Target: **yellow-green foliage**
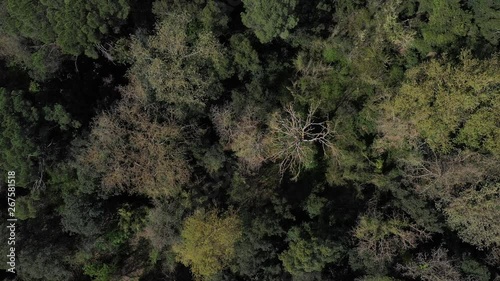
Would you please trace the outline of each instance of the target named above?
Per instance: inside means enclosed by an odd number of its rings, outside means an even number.
[[[407,122],[414,128],[433,150],[445,153],[450,152],[456,143],[483,151],[487,151],[500,156],[500,146],[498,140],[500,136],[500,129],[498,125],[500,121],[500,92],[498,86],[500,82],[499,61],[497,56],[491,59],[482,61],[472,58],[469,53],[463,52],[461,56],[461,63],[457,65],[443,60],[433,60],[409,70],[406,74],[407,80],[402,86],[393,101],[392,109],[395,116]]]
[[[489,185],[485,186],[478,191],[474,189],[469,189],[465,191],[444,210],[448,217],[448,223],[451,228],[457,231],[459,236],[465,241],[480,248],[495,246],[500,246],[500,182],[495,185]]]
[[[223,217],[219,217],[216,211],[207,212],[197,211],[190,217],[185,220],[181,234],[182,242],[172,247],[177,256],[177,260],[185,265],[190,267],[193,274],[197,279],[205,280],[210,278],[225,268],[235,255],[235,243],[239,240],[242,235],[240,218],[234,214],[229,214]]]
[[[147,41],[138,36],[131,41],[129,58],[133,63],[130,72],[137,76],[147,88],[149,98],[153,99],[158,102],[164,102],[174,104],[178,106],[175,110],[175,115],[184,116],[187,110],[182,106],[188,106],[190,110],[203,107],[208,100],[216,98],[219,94],[220,86],[217,79],[228,77],[228,60],[224,47],[218,42],[213,33],[209,32],[199,33],[196,37],[190,36],[189,29],[194,21],[187,12],[165,14],[165,19],[156,25],[155,34],[148,37]]]

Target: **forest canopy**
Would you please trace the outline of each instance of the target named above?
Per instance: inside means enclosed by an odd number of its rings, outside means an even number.
[[[2,260],[0,268],[7,271],[6,280],[39,281],[99,280],[290,281],[350,280],[363,281],[427,280],[432,281],[500,281],[500,1],[491,0],[464,1],[426,0],[307,0],[103,0],[4,0],[0,2],[0,159],[2,208],[0,219],[17,218],[14,251],[4,238],[0,248],[3,257],[15,251],[15,268]],[[8,209],[6,198],[15,197],[15,209]],[[7,227],[1,227],[2,237],[13,236]],[[15,192],[11,180],[15,171]]]

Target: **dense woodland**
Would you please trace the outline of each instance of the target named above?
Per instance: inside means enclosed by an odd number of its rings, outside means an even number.
[[[500,0],[52,0],[0,0],[0,170],[2,177],[0,221],[6,222],[6,171],[16,171],[17,281],[110,280],[289,281],[342,280],[375,281],[415,280],[430,281],[500,281]],[[8,252],[7,229],[2,226],[1,256]],[[3,259],[0,268],[8,269]]]

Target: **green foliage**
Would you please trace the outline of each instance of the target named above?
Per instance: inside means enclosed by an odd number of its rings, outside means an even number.
[[[131,237],[136,233],[140,231],[144,226],[146,221],[145,217],[145,213],[142,209],[136,210],[131,210],[130,206],[126,204],[126,205],[118,209],[118,213],[119,219],[118,224],[119,230],[123,235],[125,240]]]
[[[360,279],[358,279],[356,280],[363,281],[393,281],[397,280],[391,277],[385,276],[366,276]]]
[[[234,61],[238,69],[239,74],[238,76],[241,80],[245,74],[259,75],[262,69],[257,51],[253,48],[249,39],[241,34],[237,34],[232,36],[230,40],[231,46],[233,50],[234,57]]]
[[[407,250],[416,248],[420,242],[429,238],[429,234],[424,231],[404,217],[393,216],[393,218],[383,219],[380,214],[368,214],[360,217],[357,225],[354,231],[354,236],[359,240],[356,250],[357,258],[368,272],[381,274],[386,270],[385,266],[389,263],[399,254],[403,254]]]
[[[220,35],[222,33],[227,30],[229,19],[227,15],[223,5],[214,1],[207,1],[206,5],[203,8],[200,13],[200,20],[204,29],[214,32],[216,35]]]
[[[102,233],[104,226],[103,207],[102,202],[93,201],[91,196],[85,196],[78,194],[66,194],[64,197],[64,205],[60,212],[61,212],[63,230],[89,237],[95,236]]]
[[[36,201],[40,199],[38,198],[36,199],[30,196],[25,196],[18,198],[16,201],[16,218],[23,220],[29,219],[36,218],[37,213],[36,206]]]
[[[92,277],[92,281],[107,281],[111,280],[111,275],[113,271],[113,270],[109,265],[105,264],[89,264],[84,266],[84,274],[89,276]]]
[[[412,218],[412,220],[429,232],[433,232],[442,233],[444,224],[440,220],[440,215],[434,208],[430,207],[430,203],[423,199],[419,197],[413,192],[406,190],[401,187],[391,188],[391,192],[395,199],[393,202],[393,204],[402,210]]]
[[[74,279],[74,273],[68,268],[67,268],[60,262],[63,258],[60,256],[64,254],[60,249],[40,248],[38,253],[32,253],[24,251],[19,251],[19,260],[20,266],[16,268],[16,272],[19,272],[19,277],[23,278],[23,280],[45,280],[62,281]],[[31,257],[28,259],[23,257]]]
[[[160,251],[164,250],[179,242],[180,238],[180,231],[182,227],[182,220],[186,210],[186,206],[183,206],[181,200],[162,200],[156,202],[155,207],[149,210],[146,216],[147,220],[145,227],[145,233],[147,233],[146,237],[150,240],[153,249]]]
[[[498,1],[490,0],[478,0],[476,1],[468,1],[468,4],[472,7],[474,22],[476,23],[480,33],[487,41],[493,45],[499,45],[500,35],[498,31],[498,27],[500,24],[500,17],[498,12],[500,9],[500,4]]]
[[[369,158],[370,152],[366,145],[361,134],[366,133],[359,125],[361,120],[356,120],[354,116],[350,115],[352,108],[348,107],[341,110],[338,114],[339,118],[334,122],[336,134],[333,142],[336,149],[329,154],[327,159],[328,168],[326,171],[326,179],[329,184],[336,185],[345,185],[351,183],[358,184],[362,184],[373,180],[372,174],[374,169],[374,162]]]
[[[491,275],[487,267],[470,258],[467,258],[461,262],[460,268],[465,275],[472,279],[480,281],[486,281],[490,280]]]
[[[194,280],[284,280],[303,281],[336,280],[489,280],[500,263],[499,194],[500,85],[498,47],[498,1],[380,0],[263,1],[173,0],[139,1],[117,0],[6,0],[0,2],[0,79],[3,83],[0,92],[0,171],[15,170],[17,187],[33,187],[16,190],[17,240],[18,278],[24,280],[185,280],[188,267]],[[9,237],[8,229],[2,228],[2,237]],[[0,249],[8,253],[7,242]]]
[[[17,278],[21,278],[24,280],[51,280],[58,281],[71,280],[77,278],[78,273],[74,272],[68,260],[74,254],[75,244],[75,240],[60,231],[60,220],[53,212],[53,205],[46,201],[53,201],[46,197],[37,208],[38,214],[37,219],[31,219],[16,224],[16,243],[14,247],[16,248],[16,266]],[[20,232],[17,227],[21,225],[24,231]]]
[[[475,32],[474,28],[471,22],[472,16],[469,12],[462,9],[460,1],[456,0],[449,1],[431,0],[424,1],[420,1],[419,11],[422,12],[428,13],[428,22],[421,27],[422,38],[415,43],[418,49],[424,54],[433,51],[441,50],[445,48]]]
[[[46,44],[54,42],[56,37],[56,34],[53,27],[48,17],[48,9],[47,5],[40,1],[23,0],[21,1],[6,1],[6,16],[2,21],[3,24],[12,30],[17,32],[18,34]]]
[[[292,230],[288,235],[290,241],[288,250],[282,253],[279,257],[286,271],[293,275],[301,275],[305,273],[318,272],[322,271],[326,264],[338,261],[342,256],[344,250],[341,246],[334,243],[317,238],[304,239],[295,235]]]
[[[314,194],[311,194],[308,198],[305,204],[304,208],[308,213],[311,218],[313,218],[318,215],[322,213],[322,208],[324,207],[328,200],[325,198],[318,196]]]
[[[207,171],[210,175],[214,176],[221,171],[224,166],[224,164],[226,160],[226,158],[220,146],[214,146],[216,147],[212,147],[207,151],[205,153],[201,158],[200,160],[202,165]]]
[[[33,133],[32,126],[36,124],[39,118],[39,112],[31,103],[24,98],[24,94],[19,91],[14,91],[10,92],[0,87],[0,168],[3,172],[12,171],[16,171],[16,180],[17,186],[25,186],[32,182],[37,167],[37,163],[40,152],[38,147],[33,141]]]
[[[84,52],[91,57],[97,58],[97,53],[95,47],[109,31],[117,27],[128,17],[129,7],[127,0],[108,1],[104,2],[100,1],[90,1],[90,2],[75,0],[68,1],[52,0],[39,2],[30,0],[14,1],[7,1],[7,2],[7,26],[13,31],[24,37],[46,44],[57,44],[65,53],[73,55],[79,55]]]
[[[280,38],[285,39],[290,35],[290,30],[294,28],[298,23],[298,19],[294,14],[294,10],[299,1],[295,0],[285,0],[273,1],[259,0],[255,1],[247,0],[243,0],[245,11],[241,16],[244,24],[249,28],[253,30],[255,34],[262,43],[267,43],[279,36]]]
[[[236,254],[233,262],[230,266],[231,271],[241,276],[251,279],[258,279],[269,281],[278,279],[283,273],[282,263],[279,259],[279,250],[274,245],[273,240],[277,238],[281,239],[285,232],[280,225],[280,217],[275,213],[265,208],[261,208],[258,215],[254,212],[245,215],[246,219],[251,219],[251,223],[243,230],[242,237],[235,247]]]
[[[51,121],[55,122],[60,125],[61,130],[66,130],[70,127],[74,128],[78,128],[82,125],[77,121],[72,119],[69,113],[59,104],[56,104],[52,107],[45,107],[43,108],[44,114],[44,116],[47,121]]]
[[[295,100],[301,104],[310,104],[315,102],[320,104],[319,110],[326,113],[331,113],[341,105],[347,87],[350,81],[350,69],[346,64],[346,59],[336,48],[321,48],[322,54],[319,54],[320,50],[313,50],[308,53],[300,53],[295,60],[295,66],[300,75],[297,78],[292,92]]]

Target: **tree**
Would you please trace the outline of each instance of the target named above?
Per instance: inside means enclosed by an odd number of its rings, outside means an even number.
[[[288,249],[282,253],[279,257],[286,271],[295,276],[299,276],[306,273],[317,272],[321,272],[328,263],[332,263],[337,261],[342,257],[343,251],[343,247],[334,243],[313,237],[310,239],[304,239],[300,237],[294,237],[294,235],[289,236],[291,239]]]
[[[181,233],[182,240],[179,244],[174,245],[173,249],[177,256],[178,261],[191,268],[192,273],[196,278],[203,279],[208,279],[212,277],[217,273],[224,269],[235,256],[235,243],[239,240],[242,235],[241,226],[241,221],[235,213],[230,213],[220,218],[216,211],[203,212],[197,210],[193,215],[187,218],[184,223]]]
[[[251,280],[257,280],[270,281],[280,279],[284,272],[282,263],[279,259],[279,253],[280,249],[276,248],[275,239],[283,237],[284,231],[280,225],[281,218],[272,212],[265,208],[260,208],[260,211],[249,210],[245,217],[252,220],[243,231],[242,237],[235,247],[236,255],[229,269],[236,274]]]
[[[255,170],[259,168],[265,160],[264,148],[262,143],[263,133],[260,128],[262,125],[261,115],[262,111],[259,107],[248,105],[241,114],[237,114],[232,106],[227,105],[222,108],[212,108],[212,120],[224,146],[235,152],[235,154],[238,158],[248,170]]]
[[[462,145],[483,152],[489,152],[495,155],[500,155],[500,147],[496,140],[500,137],[499,118],[497,113],[500,109],[500,94],[496,89],[500,79],[500,74],[497,70],[500,64],[498,56],[483,61],[472,58],[469,52],[463,52],[460,58],[460,65],[455,65],[446,60],[433,60],[411,69],[406,72],[406,80],[392,100],[387,103],[387,116],[390,122],[404,124],[406,131],[401,128],[381,127],[386,137],[394,139],[401,143],[415,142],[420,136],[435,152],[444,153],[450,153],[455,146]]]
[[[58,0],[40,1],[25,0],[21,1],[17,1],[7,0],[7,17],[4,19],[8,28],[13,32],[17,34],[43,44],[56,44],[61,48],[64,53],[77,56],[84,52],[88,56],[96,58],[97,56],[96,46],[100,45],[102,38],[107,34],[120,26],[128,16],[129,8],[127,0],[101,1],[96,0],[88,1],[73,0],[67,1]]]
[[[37,197],[39,196],[25,196],[21,197],[18,197],[16,201],[16,218],[23,220],[29,219],[36,218],[37,214],[37,201],[41,199]]]
[[[158,0],[153,2],[152,11],[158,21],[160,22],[174,14],[187,13],[192,24],[191,26],[196,33],[203,32],[212,32],[217,36],[228,33],[228,23],[230,20],[229,14],[232,9],[226,2],[222,2],[210,0],[198,0],[194,1],[186,0]]]
[[[491,276],[489,269],[485,266],[468,256],[466,256],[461,263],[460,266],[461,271],[471,280],[483,281],[487,281],[490,280]]]
[[[74,236],[70,236],[61,231],[60,222],[60,218],[55,211],[58,206],[58,198],[55,198],[59,194],[46,191],[40,195],[44,198],[37,209],[38,213],[36,219],[30,219],[20,224],[24,231],[16,233],[16,242],[14,247],[16,248],[16,267],[17,277],[26,280],[52,280],[57,281],[72,280],[77,278],[77,273],[72,269],[70,258],[75,252],[78,239]]]
[[[190,168],[185,157],[185,149],[180,143],[182,135],[182,128],[169,118],[162,119],[159,108],[148,102],[144,90],[135,77],[131,77],[131,84],[123,90],[123,98],[112,111],[103,113],[95,119],[93,128],[90,134],[89,144],[80,154],[78,158],[81,167],[90,168],[101,177],[101,184],[105,192],[109,194],[125,192],[142,194],[152,197],[161,197],[174,195],[185,184],[190,180]]]
[[[496,247],[500,247],[500,224],[497,222],[500,217],[500,183],[488,184],[477,190],[473,188],[465,190],[444,209],[447,216],[447,222],[450,227],[457,232],[462,240],[479,248]]]
[[[103,233],[109,220],[109,213],[106,215],[102,201],[98,201],[92,196],[80,194],[64,194],[64,204],[60,209],[62,229],[73,234],[78,234],[86,237],[90,237],[94,238]]]
[[[9,91],[0,87],[0,169],[4,172],[12,170],[16,172],[16,182],[17,186],[25,186],[32,183],[39,169],[41,152],[39,146],[33,141],[36,136],[34,129],[40,117],[39,111],[32,105],[30,101],[26,100],[22,91]]]
[[[469,11],[462,10],[460,0],[445,1],[435,0],[420,1],[419,12],[428,14],[428,23],[422,23],[421,32],[422,39],[416,41],[415,44],[418,50],[425,55],[432,51],[440,51],[453,46],[460,39],[466,38],[470,39],[475,32],[472,22],[472,16]]]
[[[278,36],[285,40],[289,36],[290,32],[298,23],[298,18],[293,13],[298,1],[296,0],[281,0],[277,1],[255,0],[243,0],[245,11],[241,16],[244,24],[252,30],[262,43],[267,43]]]
[[[314,158],[316,151],[315,143],[321,145],[324,151],[329,150],[335,152],[335,148],[331,140],[334,133],[333,125],[327,121],[314,121],[314,115],[319,105],[312,105],[305,117],[295,110],[291,104],[284,108],[283,112],[276,112],[270,117],[268,133],[265,136],[263,141],[265,146],[267,158],[272,161],[276,161],[280,163],[280,172],[282,177],[286,171],[292,172],[292,179],[297,179],[302,169],[306,169],[311,168],[314,164]]]
[[[460,190],[475,188],[485,183],[498,180],[498,174],[500,171],[500,164],[497,157],[490,156],[464,150],[451,155],[439,156],[441,155],[432,154],[426,157],[411,159],[413,158],[400,159],[398,160],[401,171],[405,181],[413,186],[416,192],[426,197],[448,203],[455,198]]]
[[[402,252],[407,250],[416,248],[419,242],[429,239],[431,235],[402,216],[398,216],[388,219],[383,219],[380,213],[374,213],[361,216],[357,225],[354,230],[354,235],[359,241],[356,250],[360,258],[367,261],[367,265],[383,266],[386,263],[392,261],[393,257]]]
[[[419,253],[414,261],[408,263],[403,265],[398,265],[399,270],[403,271],[403,275],[425,281],[431,281],[438,280],[447,281],[462,280],[461,275],[459,271],[448,257],[447,254],[447,250],[443,248],[438,248],[437,250],[433,250],[431,254]]]
[[[155,208],[149,210],[147,216],[148,222],[145,227],[143,235],[149,239],[154,249],[158,251],[164,250],[179,242],[180,238],[180,232],[182,228],[182,219],[186,212],[186,206],[182,206],[184,202],[178,200],[155,200]]]
[[[499,45],[500,35],[498,26],[500,26],[500,17],[498,12],[500,9],[500,4],[498,1],[490,0],[478,0],[476,1],[468,1],[468,3],[472,8],[474,20],[475,24],[476,23],[480,33],[487,41],[493,45]]]
[[[72,119],[69,113],[65,110],[63,106],[59,104],[55,104],[52,108],[47,106],[43,108],[45,118],[47,121],[51,121],[55,122],[59,125],[61,130],[66,130],[72,127],[74,128],[78,128],[82,125],[77,121]]]
[[[168,13],[161,22],[157,23],[154,35],[147,37],[135,36],[131,39],[129,58],[132,65],[129,71],[142,83],[145,90],[149,93],[147,98],[159,104],[175,105],[170,110],[176,117],[181,118],[193,112],[198,113],[203,110],[207,102],[218,98],[221,93],[221,87],[220,80],[230,76],[229,62],[224,48],[210,31],[200,31],[193,36],[189,34],[193,24],[193,20],[187,12],[181,10],[175,13]]]
[[[1,32],[0,55],[10,62],[29,70],[30,77],[40,81],[52,78],[59,69],[65,54],[77,56],[83,53],[93,58],[98,56],[97,50],[105,50],[101,44],[107,34],[118,32],[119,27],[127,19],[129,7],[127,0],[99,1],[85,1],[75,0],[65,1],[59,0],[37,1],[29,0],[13,1],[9,0],[1,2],[0,7],[1,12],[0,19]]]
[[[356,281],[394,281],[398,280],[391,277],[385,276],[365,276],[359,279],[356,279]]]
[[[26,39],[20,35],[8,33],[5,29],[0,32],[0,56],[10,63],[21,67],[27,70],[31,78],[38,81],[42,81],[53,77],[59,68],[62,61],[62,54],[60,49],[54,44],[47,44],[40,46],[27,46]]]
[[[257,51],[253,48],[249,39],[241,34],[235,34],[230,39],[231,48],[234,50],[230,53],[234,53],[234,61],[239,72],[238,76],[241,81],[245,74],[255,75],[259,75],[262,69]]]
[[[57,36],[51,23],[48,16],[48,8],[42,1],[22,0],[20,1],[5,1],[4,17],[2,19],[2,25],[8,30],[18,35],[46,44],[54,43]]]

